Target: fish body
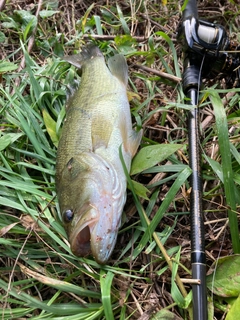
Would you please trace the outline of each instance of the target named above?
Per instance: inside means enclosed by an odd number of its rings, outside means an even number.
[[[131,160],[139,145],[141,138],[141,133],[137,133],[132,128],[130,109],[126,90],[128,75],[126,59],[121,55],[116,55],[110,58],[107,66],[100,50],[94,46],[88,46],[83,49],[82,53],[65,59],[80,68],[82,72],[80,87],[75,93],[67,110],[58,147],[56,167],[56,189],[64,225],[68,234],[72,252],[78,256],[85,256],[92,254],[96,261],[103,264],[108,260],[116,243],[117,235],[121,222],[121,217],[126,198],[126,180],[119,154],[119,148],[121,148],[124,161],[128,171],[130,170]]]

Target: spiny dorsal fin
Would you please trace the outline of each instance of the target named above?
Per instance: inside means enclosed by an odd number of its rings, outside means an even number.
[[[112,74],[116,77],[126,86],[127,86],[128,78],[128,66],[126,60],[124,56],[120,54],[116,54],[108,59],[108,66]]]

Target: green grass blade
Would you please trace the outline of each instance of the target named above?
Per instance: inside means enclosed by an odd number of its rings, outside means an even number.
[[[9,287],[9,284],[0,279],[0,287],[4,290],[10,295],[24,302],[27,306],[31,307],[35,307],[37,309],[41,309],[57,315],[66,315],[70,314],[71,310],[66,310],[64,304],[63,304],[56,306],[50,306],[46,304],[46,303],[35,298],[28,294],[23,291],[22,290],[20,295],[19,291],[13,287],[13,285]],[[85,308],[78,306],[78,310],[79,312],[84,311]]]
[[[118,16],[119,14],[119,19],[121,23],[123,29],[125,33],[126,34],[130,34],[130,30],[126,21],[125,20],[124,16],[121,9],[119,5],[118,4],[116,5]]]
[[[56,288],[64,292],[71,292],[76,294],[80,296],[83,296],[97,298],[101,295],[97,292],[91,291],[83,288],[81,287],[65,281],[62,281],[48,277],[37,272],[31,270],[23,265],[20,265],[22,272],[27,275],[33,278],[33,279],[37,279],[38,281],[51,287]],[[111,286],[111,281],[110,283],[110,287],[106,287],[108,288],[112,287]],[[107,281],[107,285],[109,284]]]
[[[12,309],[4,308],[5,309],[0,308],[1,320],[17,319],[21,318],[26,315],[26,317],[29,313],[30,315],[33,311],[34,313],[35,308],[10,308]],[[0,300],[3,301],[4,301],[4,297],[2,296],[0,296]]]
[[[111,286],[114,275],[113,273],[109,271],[106,273],[105,271],[101,270],[100,279],[101,290],[102,300],[106,320],[114,320],[113,309],[112,311],[111,292]]]
[[[155,215],[146,231],[143,236],[139,244],[133,253],[133,257],[135,258],[138,256],[149,240],[151,241],[151,238],[153,233],[157,227],[162,218],[176,195],[176,194],[182,185],[187,179],[190,175],[192,170],[188,167],[181,172],[178,177],[174,182],[167,194],[161,205]]]
[[[95,25],[96,23],[97,34],[99,35],[103,35],[103,32],[101,24],[101,20],[100,16],[94,15]]]
[[[185,300],[183,296],[177,286],[175,282],[176,274],[177,276],[178,268],[179,264],[178,264],[180,257],[181,249],[179,246],[179,249],[172,264],[172,270],[171,287],[171,294],[174,300],[178,305],[183,306],[184,306]]]
[[[232,242],[234,253],[240,253],[240,246],[238,225],[238,221],[236,211],[236,205],[235,192],[233,192],[235,188],[233,177],[232,163],[231,158],[231,151],[229,139],[228,129],[228,125],[226,115],[223,104],[217,92],[213,90],[209,90],[211,102],[212,102],[216,119],[217,131],[222,164],[223,179],[226,201],[226,203],[229,209],[228,212],[230,230]]]
[[[174,45],[172,41],[169,37],[168,35],[161,31],[157,31],[156,34],[157,35],[158,35],[164,38],[167,42],[170,47],[173,54],[174,65],[176,74],[176,77],[177,75],[180,79],[181,77],[181,72],[179,67],[177,53]]]

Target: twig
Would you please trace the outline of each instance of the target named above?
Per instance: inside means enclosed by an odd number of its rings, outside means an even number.
[[[172,81],[179,83],[182,79],[176,76],[172,75],[169,74],[161,71],[159,71],[155,69],[150,68],[142,65],[137,64],[133,64],[134,67],[137,68],[141,69],[145,71],[150,72],[154,74]]]
[[[179,279],[183,282],[181,283],[192,284],[197,284],[197,285],[201,284],[201,283],[200,279],[189,279],[185,278],[187,279],[181,278]]]
[[[166,33],[169,32],[169,29],[168,29],[164,27],[160,24],[153,20],[148,17],[148,15],[144,14],[141,13],[140,16],[141,16],[145,19],[150,21],[153,25],[157,26],[160,30]]]
[[[116,35],[104,35],[88,34],[84,34],[83,37],[84,39],[88,39],[90,38],[98,40],[114,40],[116,37]],[[139,42],[142,42],[148,39],[147,37],[143,36],[132,36],[132,38]]]
[[[153,232],[153,237],[157,245],[161,251],[172,273],[173,265],[172,261],[163,245],[162,244],[156,232]],[[185,297],[187,296],[187,292],[182,282],[180,276],[179,278],[178,272],[175,277],[176,282],[184,298]],[[145,221],[146,221],[148,226],[150,225],[150,221],[144,210],[142,210],[144,215]]]
[[[141,315],[143,314],[143,310],[142,310],[140,305],[138,301],[132,291],[130,293],[132,297],[136,304],[136,306],[138,310]]]

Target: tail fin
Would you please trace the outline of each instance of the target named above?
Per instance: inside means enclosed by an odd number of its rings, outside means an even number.
[[[112,74],[118,78],[125,86],[127,86],[128,80],[128,66],[126,60],[124,56],[120,54],[117,54],[108,59],[108,66]]]
[[[81,69],[84,62],[95,57],[103,57],[103,56],[99,48],[96,46],[92,44],[90,44],[82,48],[82,51],[78,54],[69,56],[65,56],[64,59],[66,61],[78,68]]]

